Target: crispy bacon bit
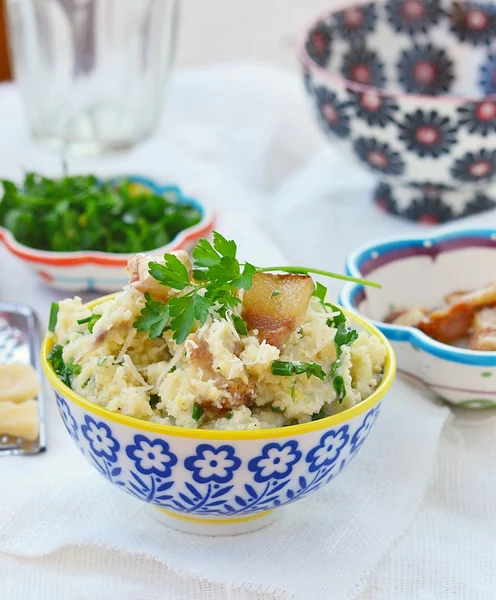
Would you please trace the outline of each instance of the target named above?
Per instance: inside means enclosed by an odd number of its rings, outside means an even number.
[[[213,357],[205,340],[201,340],[195,339],[196,347],[192,349],[189,355],[189,360],[191,364],[201,370],[202,374],[202,380],[214,380],[216,388],[227,393],[220,398],[220,407],[209,399],[205,399],[199,398],[196,402],[216,416],[229,412],[233,408],[244,405],[249,407],[257,395],[257,389],[253,382],[245,383],[239,379],[229,380],[224,377],[213,369]]]
[[[172,296],[176,294],[176,291],[169,287],[165,286],[153,278],[149,273],[148,266],[150,262],[156,262],[162,265],[166,264],[163,255],[155,255],[135,254],[128,262],[127,269],[130,285],[134,287],[143,294],[147,292],[156,300],[166,301]],[[192,267],[190,259],[187,253],[182,250],[169,252],[176,256],[184,265],[188,271],[190,279],[192,275]]]
[[[314,290],[314,283],[308,275],[257,273],[253,278],[253,286],[243,294],[243,318],[247,324],[249,330],[257,330],[259,341],[265,340],[268,344],[281,348],[291,333],[296,327],[302,323],[308,309],[308,305]]]
[[[458,296],[457,302],[464,302],[475,308],[479,308],[496,304],[496,284],[491,284],[487,286]]]
[[[444,306],[428,311],[422,307],[393,311],[385,317],[383,322],[417,327],[427,335],[440,342],[481,351],[496,351],[496,282],[472,291],[454,291],[444,296]]]
[[[478,312],[473,323],[473,333],[469,340],[469,348],[481,351],[496,351],[496,308],[485,308]]]
[[[470,331],[475,313],[474,308],[465,302],[459,302],[459,303],[431,312],[428,318],[420,322],[419,327],[425,334],[443,343],[451,343],[457,339],[466,336]]]

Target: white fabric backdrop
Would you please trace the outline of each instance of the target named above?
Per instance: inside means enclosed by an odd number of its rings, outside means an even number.
[[[431,401],[423,391],[397,380],[375,429],[361,454],[329,488],[282,511],[278,523],[260,532],[235,538],[213,539],[182,535],[156,525],[147,507],[114,489],[87,466],[64,431],[48,394],[48,453],[34,458],[7,458],[0,460],[0,600],[49,599],[248,599],[288,598],[315,600],[449,599],[492,600],[496,597],[496,482],[493,465],[496,447],[495,415],[458,413],[455,418],[447,408]],[[241,253],[256,263],[288,261],[341,270],[346,253],[370,238],[413,230],[415,226],[378,213],[368,198],[374,181],[327,147],[315,125],[299,82],[294,76],[269,68],[248,66],[210,68],[179,73],[172,84],[164,125],[156,137],[123,156],[70,160],[72,172],[93,170],[99,174],[139,173],[176,181],[215,204],[220,213],[219,228],[239,240]],[[0,176],[18,178],[22,169],[37,169],[53,175],[60,173],[60,158],[30,143],[23,121],[18,97],[14,89],[0,86]],[[49,303],[60,295],[40,285],[18,261],[0,249],[0,300],[22,300],[34,306],[45,323]],[[494,213],[471,221],[494,225]],[[337,294],[339,284],[329,286]]]

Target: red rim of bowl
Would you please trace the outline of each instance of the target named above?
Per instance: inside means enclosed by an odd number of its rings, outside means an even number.
[[[341,4],[336,8],[323,10],[313,17],[309,25],[306,26],[300,36],[300,41],[298,45],[297,55],[301,64],[310,71],[316,72],[329,81],[342,87],[348,88],[358,92],[366,93],[384,97],[395,98],[411,98],[411,99],[445,103],[480,103],[486,101],[496,101],[496,94],[481,96],[476,98],[450,95],[437,96],[403,92],[395,92],[384,89],[355,82],[333,73],[318,65],[309,55],[306,49],[306,45],[310,31],[320,22],[327,22],[328,19],[337,14],[351,8],[369,4],[381,5],[384,2],[366,0],[362,0],[351,4]]]

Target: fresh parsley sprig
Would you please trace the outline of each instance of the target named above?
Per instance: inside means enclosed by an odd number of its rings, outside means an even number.
[[[65,363],[62,355],[63,351],[63,347],[57,344],[51,350],[47,358],[52,365],[55,372],[66,385],[71,388],[71,377],[75,377],[81,373],[82,367],[71,359]]]
[[[212,310],[223,318],[230,317],[238,333],[245,336],[247,332],[246,325],[241,317],[234,312],[235,307],[241,303],[239,291],[251,289],[253,277],[256,273],[279,271],[298,274],[307,274],[312,273],[378,287],[379,285],[373,282],[312,268],[284,266],[272,267],[257,267],[249,263],[240,263],[237,258],[237,246],[233,240],[228,240],[217,232],[213,232],[213,245],[206,239],[200,239],[193,252],[193,273],[194,281],[190,281],[188,270],[177,257],[171,254],[164,254],[164,265],[152,261],[149,265],[149,274],[163,285],[183,293],[173,296],[166,304],[154,299],[148,294],[145,295],[146,304],[133,326],[140,332],[148,332],[150,338],[160,337],[167,328],[171,329],[175,341],[180,345],[193,330],[196,322],[203,324]],[[321,284],[317,284],[316,290],[321,295]]]

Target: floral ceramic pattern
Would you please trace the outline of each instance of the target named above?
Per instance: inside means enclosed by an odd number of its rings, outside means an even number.
[[[382,96],[372,92],[362,92],[350,91],[350,94],[354,108],[358,117],[364,120],[371,126],[377,126],[384,128],[388,123],[393,122],[395,113],[398,109],[398,105],[394,99],[386,96]]]
[[[198,446],[196,455],[186,459],[185,464],[186,469],[192,472],[193,479],[199,483],[207,483],[211,482],[220,483],[228,483],[233,477],[234,471],[238,469],[241,463],[238,457],[235,456],[233,447],[227,445],[223,445],[218,448],[208,444],[202,444]]]
[[[282,479],[288,476],[291,472],[293,466],[301,459],[302,453],[297,449],[298,443],[292,440],[281,445],[277,443],[270,443],[263,447],[261,456],[251,460],[248,465],[249,470],[253,472],[255,481],[262,483],[272,479]]]
[[[78,427],[66,401],[62,397],[57,396],[57,404],[64,424],[67,430],[71,436],[77,442],[79,438],[78,431]]]
[[[332,33],[330,28],[325,22],[319,22],[314,28],[310,34],[306,46],[307,52],[318,65],[324,67],[327,63],[329,59],[331,51]]]
[[[322,430],[314,447],[303,447],[298,437],[261,443],[259,453],[249,459],[241,456],[235,443],[205,443],[199,440],[193,452],[184,455],[184,439],[170,435],[167,440],[159,435],[139,433],[132,434],[128,443],[124,443],[122,436],[113,431],[114,423],[91,416],[81,409],[71,410],[68,402],[57,394],[57,401],[62,418],[70,432],[80,430],[83,435],[73,438],[81,451],[101,474],[113,484],[139,499],[173,511],[200,516],[242,516],[264,511],[292,502],[309,494],[332,480],[354,456],[367,437],[378,414],[379,405],[356,418],[353,422]]]
[[[355,152],[361,161],[368,165],[373,170],[378,171],[386,175],[400,175],[404,170],[404,162],[398,152],[392,150],[390,146],[386,143],[377,142],[374,138],[366,138],[362,137],[357,139],[354,146]]]
[[[344,55],[341,70],[342,75],[347,79],[358,83],[382,88],[386,81],[384,66],[379,58],[377,53],[362,46],[351,46],[349,51]]]
[[[85,422],[81,427],[82,434],[89,442],[92,453],[99,458],[103,458],[112,463],[117,462],[117,453],[120,448],[120,444],[112,435],[110,428],[103,422],[97,422],[91,416],[85,415]]]
[[[426,33],[430,28],[439,23],[442,12],[440,4],[440,0],[389,0],[386,4],[389,22],[394,28],[396,32],[404,32],[411,35],[421,33]]]
[[[400,133],[399,137],[405,144],[407,149],[413,151],[421,157],[431,156],[436,157],[449,152],[452,146],[456,143],[457,139],[456,133],[457,129],[448,117],[444,117],[435,111],[429,113],[425,113],[419,109],[413,113],[405,115],[404,121],[399,124]]]
[[[385,183],[380,183],[376,190],[374,194],[374,201],[379,208],[385,212],[397,215],[399,213],[397,201],[395,199],[392,192],[391,186]]]
[[[485,137],[489,134],[496,133],[496,101],[492,100],[486,100],[478,102],[470,103],[457,109],[460,116],[459,123],[461,126],[465,126],[470,133],[476,133]]]
[[[437,95],[448,92],[454,79],[454,66],[445,49],[436,47],[429,43],[424,45],[416,44],[410,49],[403,51],[397,65],[398,79],[406,92],[430,95]]]
[[[489,45],[496,35],[496,6],[489,4],[484,4],[481,2],[456,2],[451,10],[451,28],[460,41],[469,43],[475,46],[482,45]]]
[[[452,168],[452,174],[455,179],[466,182],[474,182],[490,180],[496,172],[496,150],[488,150],[484,149],[477,152],[469,152],[461,158],[456,160]]]
[[[341,138],[347,137],[350,131],[349,124],[349,118],[345,111],[347,104],[339,102],[335,94],[329,91],[324,87],[319,87],[314,90],[318,108],[323,126],[327,128]]]
[[[134,440],[134,444],[127,447],[126,452],[129,458],[134,461],[137,470],[142,474],[147,475],[154,474],[160,477],[169,477],[171,474],[171,469],[177,462],[176,456],[170,452],[168,443],[159,439],[151,441],[143,435],[135,435]]]
[[[336,14],[334,19],[336,31],[345,38],[352,40],[355,38],[360,38],[374,30],[377,19],[376,7],[372,4],[365,4],[361,6],[352,6]]]

